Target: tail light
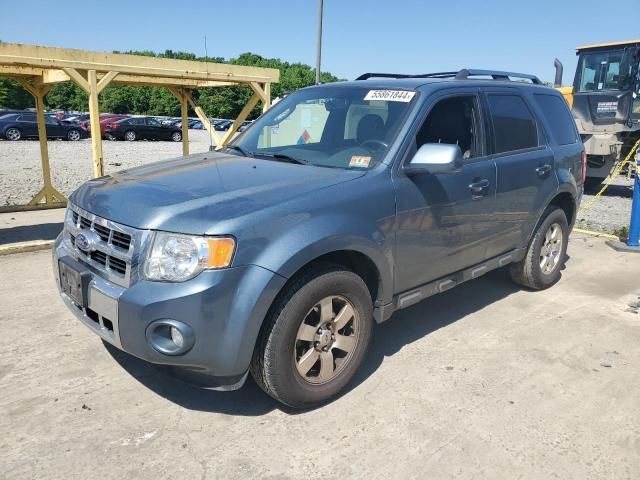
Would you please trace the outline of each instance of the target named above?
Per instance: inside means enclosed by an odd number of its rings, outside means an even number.
[[[108,124],[107,123],[106,128],[111,129],[116,129],[118,128],[118,124]]]
[[[586,179],[587,169],[587,156],[586,151],[582,151],[581,158],[581,168],[582,166],[581,178],[582,184],[584,184]]]

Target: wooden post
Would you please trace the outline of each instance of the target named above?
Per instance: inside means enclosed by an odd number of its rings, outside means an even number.
[[[182,131],[183,155],[185,156],[189,155],[188,120],[188,103],[187,98],[183,90],[180,93],[180,98],[182,125],[181,127]]]
[[[16,78],[14,79],[34,97],[36,105],[36,114],[43,178],[44,186],[34,197],[28,204],[28,206],[50,206],[59,203],[62,207],[66,202],[65,197],[52,186],[50,167],[48,152],[46,125],[44,113],[44,98],[52,86],[44,86],[32,83],[22,78]],[[44,204],[40,203],[44,199]]]
[[[271,104],[271,84],[269,83],[265,83],[264,86],[265,97],[267,97],[263,99],[263,113],[267,111],[270,108]]]
[[[93,171],[94,177],[100,177],[104,175],[104,170],[100,124],[98,95],[97,74],[95,70],[89,70],[87,75],[89,90],[89,107],[91,131],[93,166]]]

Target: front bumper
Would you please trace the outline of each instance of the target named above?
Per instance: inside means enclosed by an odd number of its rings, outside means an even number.
[[[56,240],[53,251],[53,270],[61,297],[70,310],[81,322],[104,340],[121,350],[154,364],[178,367],[177,373],[193,382],[220,389],[239,388],[246,377],[254,346],[263,321],[271,304],[286,281],[284,277],[258,266],[250,265],[214,271],[206,271],[186,282],[178,283],[151,282],[144,280],[137,281],[127,288],[115,284],[105,279],[90,265],[84,264],[91,274],[87,295],[87,308],[79,307],[61,290],[59,276],[59,259],[66,256],[83,261],[63,239],[64,231]],[[163,354],[155,350],[147,340],[146,331],[149,324],[160,319],[178,320],[189,325],[195,334],[195,344],[187,353],[176,356]]]

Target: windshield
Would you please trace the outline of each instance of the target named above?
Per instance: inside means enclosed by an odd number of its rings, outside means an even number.
[[[630,82],[631,78],[631,66],[627,60],[627,56],[624,49],[612,51],[583,54],[580,57],[579,72],[580,70],[579,92],[585,92],[607,90],[627,90],[631,88]]]
[[[276,104],[254,123],[246,132],[233,142],[230,148],[237,152],[262,158],[327,167],[370,169],[381,161],[395,137],[417,93],[411,90],[373,90],[369,88],[338,85],[304,89],[291,94]]]

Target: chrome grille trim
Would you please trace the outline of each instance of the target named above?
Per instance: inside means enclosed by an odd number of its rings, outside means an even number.
[[[87,265],[99,275],[105,279],[123,287],[128,287],[138,279],[138,265],[141,265],[140,256],[144,249],[145,243],[149,237],[149,231],[132,228],[95,215],[70,203],[67,208],[72,212],[66,216],[65,223],[64,247],[77,260]],[[100,238],[92,252],[84,252],[75,246],[75,237],[84,230],[94,232]]]

